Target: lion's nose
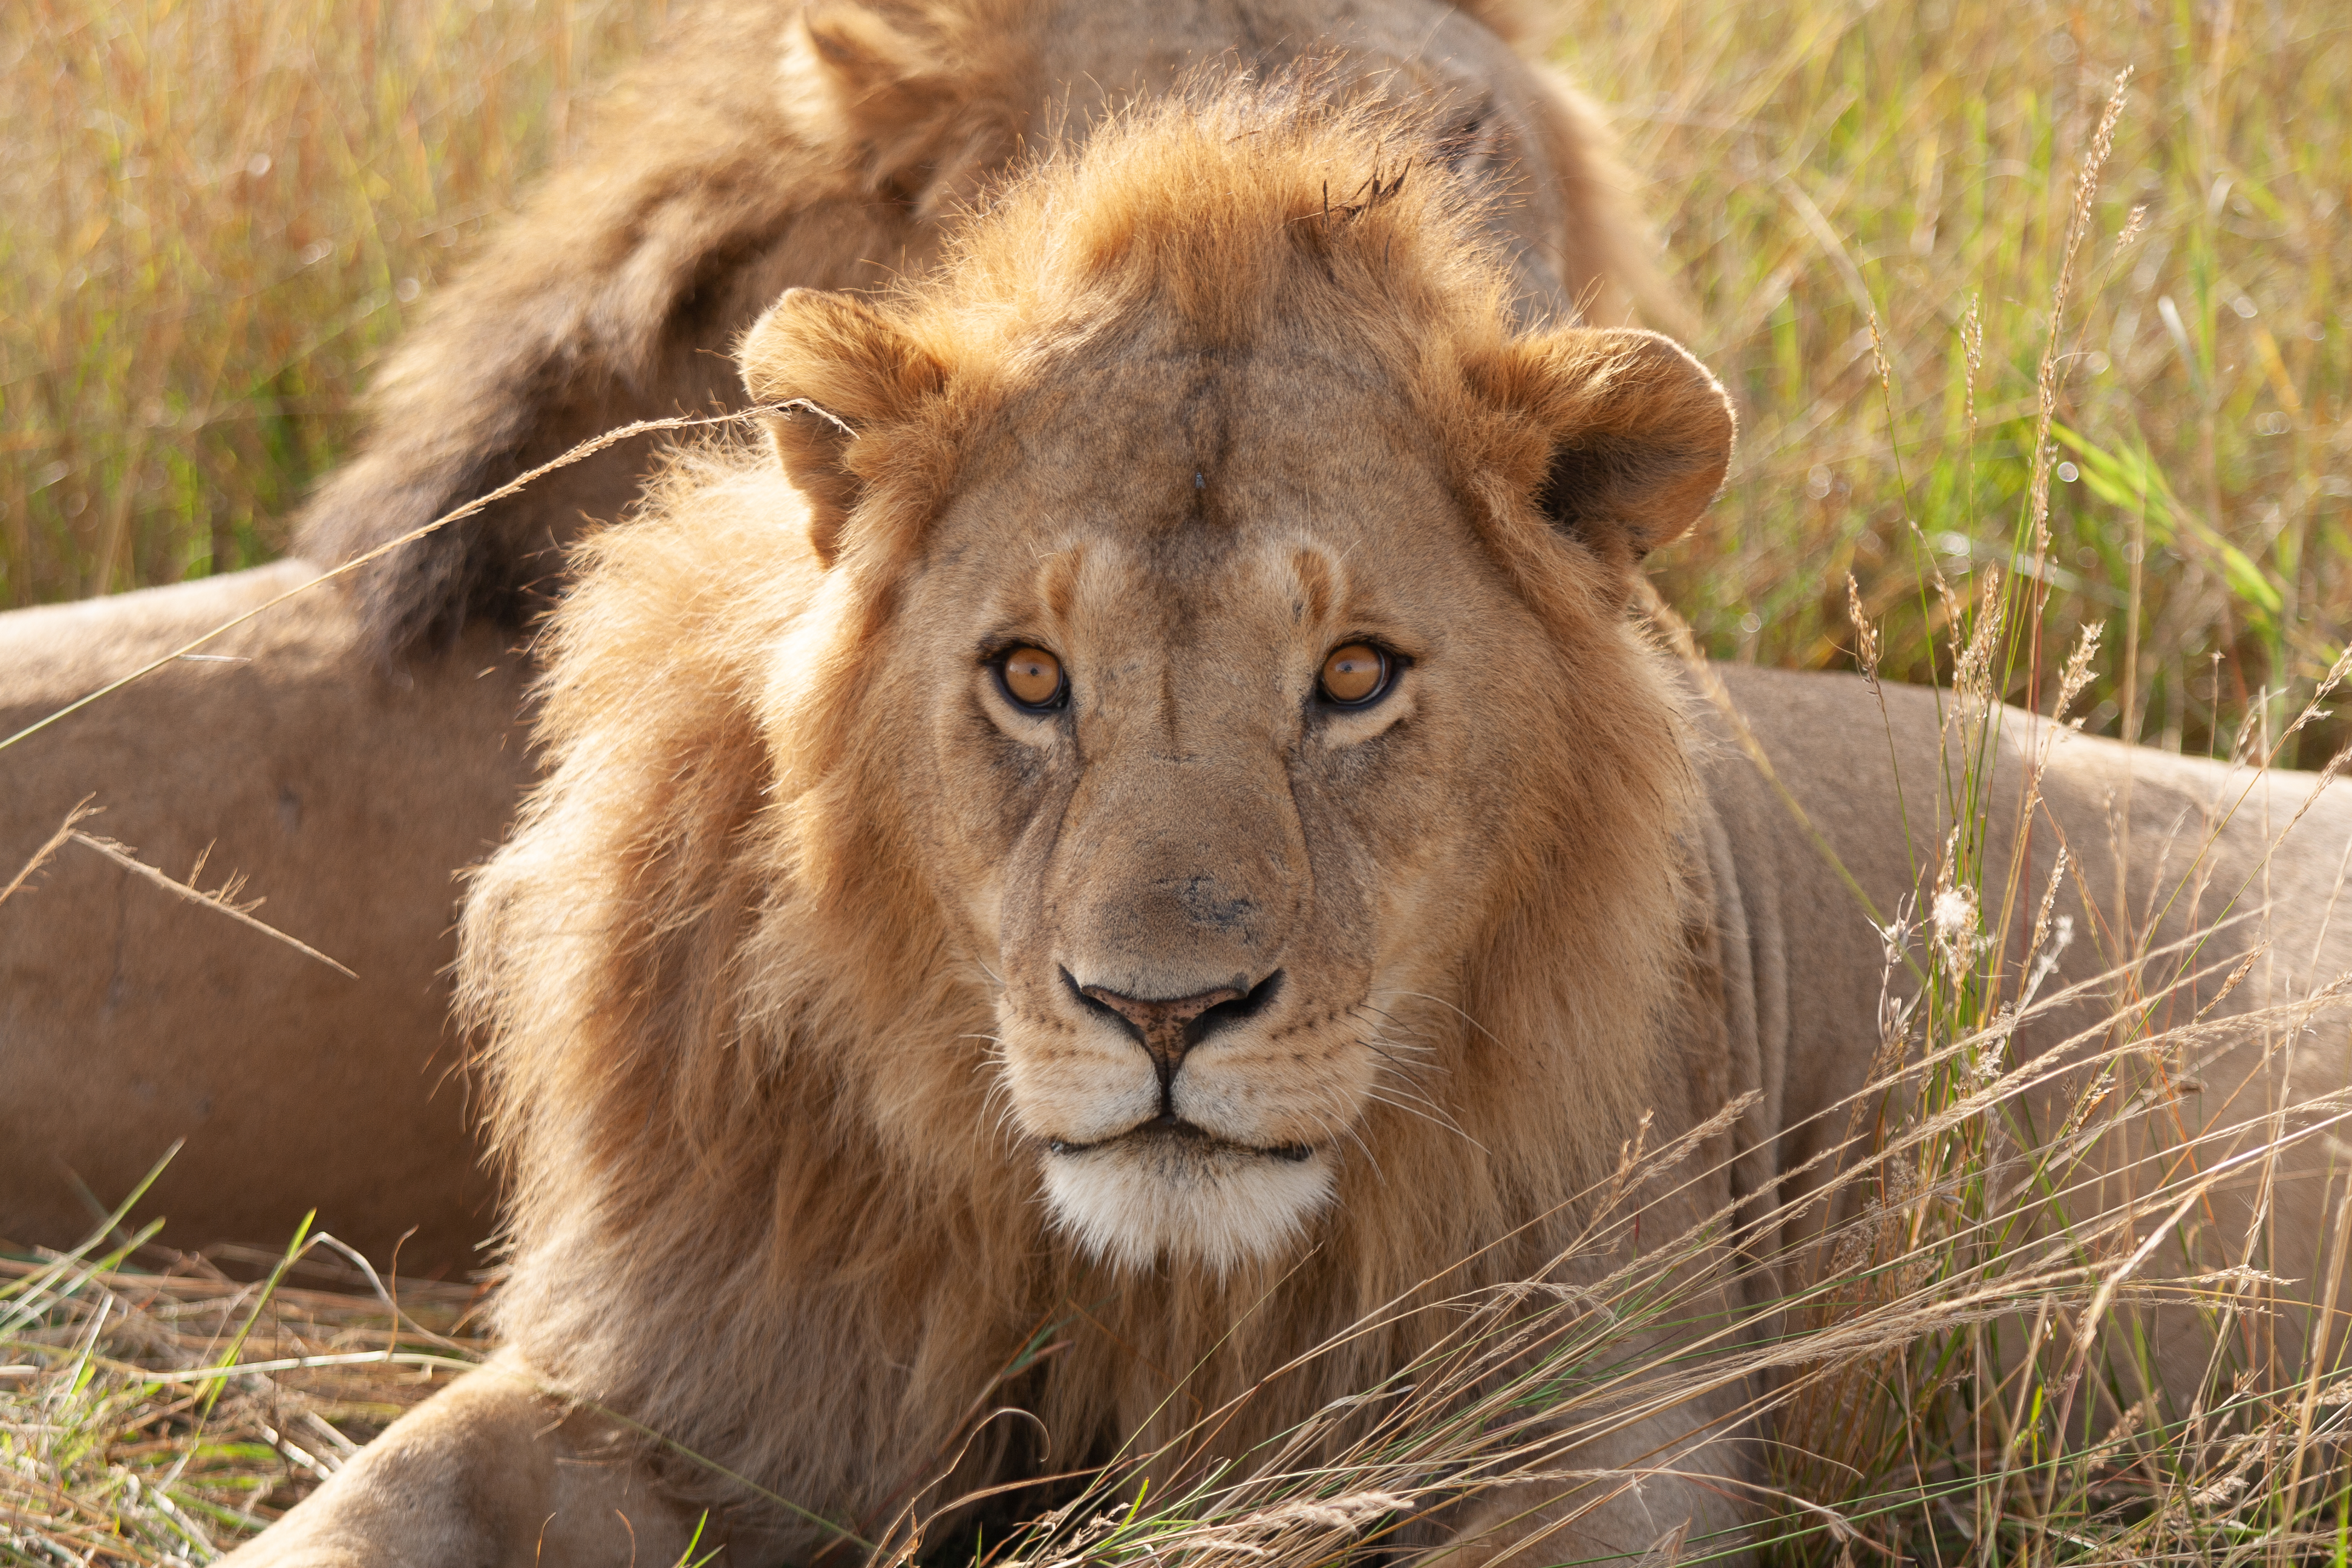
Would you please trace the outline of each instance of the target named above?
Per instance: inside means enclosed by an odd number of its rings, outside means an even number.
[[[1171,1083],[1185,1055],[1222,1023],[1250,1016],[1270,1000],[1282,977],[1279,970],[1245,990],[1238,986],[1225,986],[1175,998],[1159,999],[1132,997],[1100,985],[1079,984],[1064,971],[1073,991],[1086,1002],[1118,1017],[1150,1055],[1164,1089]]]

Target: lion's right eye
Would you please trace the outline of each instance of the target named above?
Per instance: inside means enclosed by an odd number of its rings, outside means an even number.
[[[1058,706],[1066,695],[1066,683],[1057,657],[1043,648],[1024,646],[1012,650],[998,661],[999,680],[1007,697],[1016,705],[1034,711],[1044,711]]]

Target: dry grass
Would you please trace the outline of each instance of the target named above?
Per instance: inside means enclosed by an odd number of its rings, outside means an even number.
[[[101,1232],[88,1248],[39,1261],[0,1258],[0,1563],[157,1565],[209,1562],[290,1508],[393,1420],[483,1353],[484,1342],[466,1326],[483,1294],[478,1287],[427,1285],[391,1290],[315,1237],[294,1261],[227,1250],[215,1258],[177,1258],[158,1272],[122,1268],[136,1239]],[[223,1263],[263,1281],[232,1279]]]
[[[2090,693],[2090,727],[2198,751],[2223,744],[2251,706],[2326,668],[2352,605],[2352,330],[2336,294],[2352,261],[2352,16],[2321,0],[2155,4],[1666,0],[1648,6],[1564,5],[1559,57],[1616,108],[1677,276],[1697,305],[1695,344],[1741,398],[1747,432],[1732,497],[1664,562],[1667,588],[1715,656],[1807,667],[1847,662],[1843,575],[1856,573],[1897,679],[1925,678],[1936,647],[1918,541],[1947,567],[2011,557],[2034,425],[2036,378],[2076,162],[2118,69],[2136,74],[2083,255],[2058,389],[2054,549],[2045,568],[2070,619],[2108,621],[2111,663]],[[661,10],[596,0],[386,5],[372,0],[31,0],[0,11],[0,95],[16,107],[0,154],[0,605],[46,601],[251,564],[276,549],[293,501],[351,439],[352,395],[409,307],[562,142],[580,85],[643,40]],[[2321,757],[2352,729],[2331,719],[2305,742]],[[1891,376],[1882,385],[1871,350],[1874,310]],[[1983,361],[1969,390],[1972,311]]]
[[[1615,104],[1700,323],[1694,341],[1743,400],[1747,436],[1732,493],[1661,574],[1704,653],[1804,666],[1853,664],[1957,687],[1950,748],[1966,773],[1998,697],[2168,746],[2315,762],[2352,731],[2321,706],[2352,605],[2352,328],[2336,297],[2352,255],[2352,15],[2322,4],[1991,5],[1985,0],[1664,1],[1570,13],[1561,58]],[[1789,1335],[1751,1342],[1687,1306],[1695,1279],[1720,1284],[1752,1265],[1720,1250],[1728,1215],[1580,1295],[1466,1300],[1439,1356],[1307,1431],[1250,1477],[1197,1473],[1141,1497],[1128,1469],[987,1554],[1003,1563],[1141,1563],[1146,1554],[1308,1568],[1386,1539],[1402,1511],[1574,1462],[1569,1441],[1749,1371],[1771,1371],[1782,1436],[1769,1555],[1786,1561],[2352,1563],[2352,1333],[2309,1366],[2221,1358],[2197,1403],[2084,1423],[2133,1353],[2125,1307],[2169,1294],[2202,1304],[2224,1340],[2264,1311],[2264,1279],[2234,1258],[2123,1277],[2184,1191],[2155,1184],[2087,1232],[2066,1197],[2099,1136],[2155,1100],[2197,1043],[2153,1026],[2146,994],[2069,1058],[2070,1135],[2028,1156],[2013,1115],[2040,1070],[2007,1052],[2033,961],[2001,965],[1929,921],[1899,935],[1881,1073],[1842,1178],[1858,1215],[1826,1241],[1840,1285],[1796,1302]],[[590,9],[373,8],[363,0],[35,3],[0,14],[0,81],[22,110],[0,142],[0,199],[23,215],[0,238],[0,601],[21,603],[245,564],[348,435],[350,395],[407,301],[562,136],[571,85],[644,20]],[[407,1328],[354,1276],[339,1294],[240,1288],[194,1261],[133,1274],[111,1258],[8,1266],[0,1319],[0,1562],[203,1561],[269,1516],[446,1364],[464,1293],[403,1295]],[[1985,910],[2042,905],[1967,836],[1927,849]],[[2122,68],[2134,71],[2103,176],[2076,205],[2104,103]],[[1691,1175],[1687,1149],[1629,1164],[1622,1187]],[[1583,1245],[1606,1255],[1633,1209],[1603,1204]],[[2105,655],[2062,658],[2100,622]],[[249,1370],[346,1352],[373,1362]],[[2352,1200],[2330,1198],[2341,1260]],[[1695,1562],[1725,1543],[1662,1542]]]
[[[2352,13],[2322,1],[2210,4],[1797,0],[1787,5],[1667,0],[1573,11],[1560,54],[1617,111],[1678,276],[1698,301],[1694,347],[1735,388],[1747,419],[1731,494],[1668,560],[1664,584],[1715,655],[1804,668],[1847,663],[1846,572],[1857,574],[1872,616],[1886,616],[1888,674],[1919,681],[1934,668],[1936,604],[1920,591],[1921,538],[1948,571],[2010,559],[2027,497],[2041,364],[2078,165],[2118,72],[2133,72],[2113,157],[2095,202],[2060,351],[2052,555],[2043,568],[2061,602],[2049,633],[2062,646],[2082,620],[2107,622],[2114,658],[2089,694],[2089,728],[2189,751],[2222,750],[2250,706],[2329,667],[2352,618],[2352,335],[2342,297],[2352,262]],[[2304,748],[2322,760],[2352,731],[2332,720]]]
[[[536,5],[453,0],[21,0],[0,9],[0,100],[11,107],[0,150],[0,606],[68,598],[248,566],[278,553],[293,505],[352,437],[352,405],[371,363],[425,293],[564,141],[582,84],[657,27],[664,1],[553,0]]]

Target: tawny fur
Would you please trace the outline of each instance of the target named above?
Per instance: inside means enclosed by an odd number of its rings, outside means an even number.
[[[1060,1469],[1139,1436],[1148,1446],[1365,1314],[1425,1283],[1441,1295],[1539,1270],[1638,1116],[1663,1106],[1659,1137],[1714,1109],[1704,1060],[1680,1060],[1686,924],[1677,829],[1689,783],[1670,699],[1620,614],[1633,552],[1614,517],[1566,538],[1533,504],[1556,451],[1621,426],[1692,474],[1682,525],[1721,480],[1730,424],[1721,392],[1682,356],[1634,333],[1513,335],[1510,278],[1430,129],[1387,113],[1336,112],[1294,84],[1138,112],[1040,167],[953,246],[937,279],[898,290],[879,312],[793,296],[747,349],[747,377],[761,396],[807,397],[858,431],[845,460],[833,424],[804,410],[778,423],[790,459],[808,469],[836,460],[855,473],[846,518],[823,520],[830,570],[810,545],[807,508],[765,450],[719,450],[683,460],[644,513],[588,548],[580,587],[555,615],[539,732],[550,765],[510,843],[478,880],[465,927],[464,994],[485,1045],[498,1146],[512,1173],[512,1264],[500,1321],[520,1356],[563,1385],[832,1516],[866,1519],[929,1480],[1003,1367],[1044,1325],[1067,1350],[994,1396],[1042,1418],[1045,1448],[1024,1462]],[[1031,975],[959,906],[1003,868],[941,829],[943,790],[982,817],[1016,808],[981,764],[930,752],[937,681],[958,683],[971,657],[935,658],[925,598],[942,507],[1040,416],[1038,387],[1113,371],[1144,344],[1309,372],[1318,359],[1392,394],[1389,440],[1429,459],[1452,515],[1424,564],[1492,597],[1514,682],[1511,773],[1548,785],[1481,794],[1447,769],[1314,844],[1322,905],[1339,898],[1330,866],[1349,854],[1385,867],[1400,898],[1417,859],[1440,881],[1468,855],[1478,891],[1450,886],[1453,909],[1345,934],[1383,951],[1374,994],[1337,992],[1335,1006],[1380,1004],[1441,1085],[1439,1116],[1406,1105],[1345,1106],[1335,1203],[1283,1247],[1221,1269],[1167,1260],[1139,1271],[1091,1258],[1040,1203],[1037,1147],[1006,1131],[991,1045]],[[1407,1359],[1451,1320],[1412,1314],[1263,1389],[1213,1441],[1232,1455]],[[1462,766],[1495,749],[1433,711],[1394,744],[1450,747]],[[1287,477],[1248,456],[1195,478],[1244,496]],[[990,546],[993,573],[1025,574],[1053,530]],[[1444,848],[1431,821],[1454,812],[1476,849]],[[1342,576],[1349,540],[1300,525]],[[1288,423],[1279,406],[1227,410],[1236,420]]]
[[[1808,1205],[1876,1053],[1886,959],[1853,891],[1891,910],[1931,885],[1953,800],[1983,809],[1984,855],[2040,887],[2063,841],[2086,927],[2109,887],[2135,923],[2063,955],[2077,998],[2019,1031],[2021,1060],[2200,966],[2163,1005],[2203,1021],[2194,1082],[2102,1127],[2077,1226],[2110,1221],[2136,1175],[2180,1173],[2179,1137],[2212,1132],[2206,1226],[2179,1240],[2188,1269],[2257,1256],[2282,1280],[2268,1374],[2295,1381],[2335,1191],[2326,1129],[2352,1072],[2340,1012],[2247,1017],[2352,968],[2352,930],[2335,917],[2352,828],[2347,789],[2076,738],[2042,756],[2017,712],[1980,759],[1957,759],[1934,693],[1726,668],[1770,782],[1712,708],[1685,705],[1623,620],[1633,560],[1688,521],[1722,477],[1731,430],[1720,387],[1663,339],[1514,321],[1509,280],[1472,195],[1444,174],[1428,127],[1276,86],[1142,110],[997,198],[935,278],[877,300],[793,291],[745,342],[751,393],[778,408],[772,439],[681,457],[639,520],[597,539],[551,629],[541,733],[551,772],[468,906],[464,975],[514,1197],[504,1357],[410,1416],[241,1554],[242,1568],[457,1563],[675,1560],[707,1501],[735,1560],[803,1559],[828,1536],[772,1496],[869,1532],[902,1506],[1141,1447],[1252,1389],[1186,1459],[1218,1457],[1396,1370],[1443,1320],[1391,1315],[1303,1366],[1287,1360],[1372,1308],[1545,1269],[1581,1194],[1645,1114],[1663,1141],[1738,1100],[1743,1111],[1646,1222],[1671,1237],[1694,1215],[1796,1205],[1745,1238],[1801,1261],[1833,1211]],[[1296,1109],[1333,1195],[1246,1247],[1187,1259],[1170,1231],[1124,1258],[1040,1196],[1072,1122],[1145,1068],[1068,995],[1091,973],[1128,998],[1195,995],[1281,965],[1270,1007],[1198,1047],[1171,1083],[1224,1081],[1255,1150],[1285,1146]],[[1759,1470],[1729,1385],[1577,1447],[1576,1470],[1643,1485],[1570,1521],[1551,1480],[1530,1480],[1393,1538],[1490,1562],[1551,1521],[1545,1561],[1640,1551],[1677,1527],[1730,1554]],[[2083,1420],[2103,1431],[2139,1397],[2181,1419],[2216,1352],[2202,1307],[2130,1305],[2129,1366],[2083,1378]],[[1316,660],[1357,637],[1411,659],[1391,696],[1359,713],[1312,706]],[[1054,649],[1074,676],[1066,710],[1015,710],[987,662],[1009,642]],[[2145,942],[2120,989],[2101,979],[2108,940]],[[966,1415],[995,1405],[1033,1415],[960,1444]],[[2274,1184],[2229,1163],[2284,1133]],[[2179,947],[2221,903],[2250,917]],[[2210,977],[2266,953],[2225,999]],[[1675,1297],[1691,1321],[1735,1303]],[[1055,1353],[1004,1375],[1043,1332]]]

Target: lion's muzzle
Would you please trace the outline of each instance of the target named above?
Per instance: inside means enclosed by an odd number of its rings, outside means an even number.
[[[1307,1068],[1310,1051],[1290,1049],[1282,1037],[1301,1035],[1296,988],[1280,968],[1248,984],[1216,985],[1172,996],[1141,996],[1083,980],[1061,965],[1053,1011],[1067,1032],[1036,1037],[1016,1028],[1008,1060],[1018,1110],[1044,1149],[1041,1174],[1059,1221],[1098,1255],[1139,1268],[1163,1258],[1223,1268],[1277,1251],[1299,1235],[1307,1220],[1328,1201],[1336,1168],[1328,1136],[1352,1117],[1356,1086],[1327,1061]]]

